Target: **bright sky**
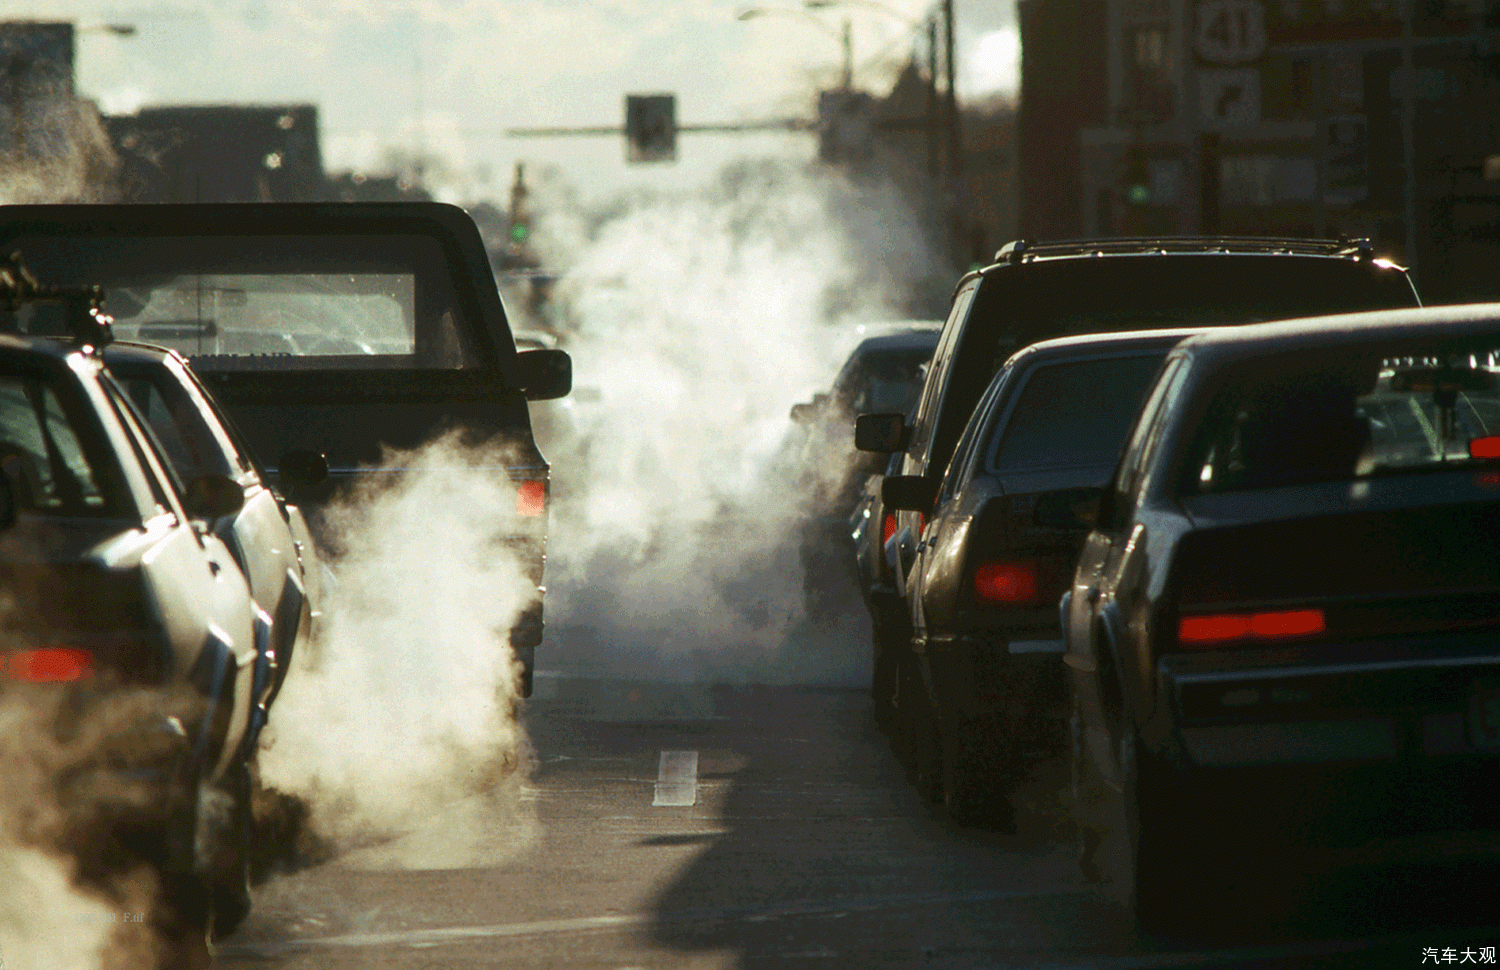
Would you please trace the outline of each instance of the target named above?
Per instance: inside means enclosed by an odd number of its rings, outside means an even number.
[[[80,26],[76,70],[80,93],[98,101],[105,112],[127,112],[143,105],[202,103],[313,103],[319,106],[325,159],[330,169],[377,167],[386,149],[425,145],[451,162],[456,193],[471,198],[501,193],[516,160],[557,168],[586,195],[617,191],[621,186],[682,184],[711,176],[728,160],[743,155],[808,155],[814,151],[811,135],[683,135],[676,165],[626,167],[621,138],[504,138],[506,127],[619,125],[626,93],[676,92],[681,124],[811,115],[815,90],[836,81],[841,57],[838,33],[844,17],[852,24],[856,85],[883,92],[913,48],[911,21],[926,18],[926,0],[846,0],[836,9],[807,12],[798,0],[766,0],[780,12],[738,21],[749,0],[145,0],[50,0],[44,3],[0,0],[0,16],[10,19],[73,20]],[[1013,0],[956,0],[960,98],[1014,90],[1017,69]],[[87,28],[109,23],[135,24],[133,38]]]

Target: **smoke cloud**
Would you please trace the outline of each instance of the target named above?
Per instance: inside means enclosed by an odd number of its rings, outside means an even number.
[[[165,803],[149,772],[161,774],[179,753],[172,735],[160,729],[164,712],[175,710],[186,716],[189,711],[159,691],[137,690],[106,692],[83,687],[29,689],[11,683],[0,702],[0,860],[0,956],[6,967],[57,970],[151,970],[172,958],[175,928],[162,922],[158,881],[139,851],[163,829]]]
[[[542,181],[538,238],[548,264],[568,267],[556,290],[580,393],[564,408],[571,423],[546,442],[559,492],[549,601],[550,631],[538,664],[627,678],[718,681],[858,683],[867,664],[867,631],[856,599],[844,610],[817,616],[807,610],[802,562],[803,510],[796,488],[798,431],[788,420],[790,405],[826,388],[856,339],[850,322],[897,317],[907,296],[938,271],[921,214],[895,185],[852,181],[820,169],[768,161],[735,165],[707,192],[628,200],[589,220],[550,209]]]
[[[517,495],[505,472],[507,455],[497,447],[467,445],[456,433],[415,452],[386,454],[381,466],[406,470],[401,475],[361,486],[327,511],[325,525],[336,581],[328,593],[327,626],[312,650],[297,653],[271,715],[272,740],[259,755],[264,784],[309,803],[313,830],[339,853],[361,850],[361,864],[428,868],[472,864],[513,850],[486,835],[491,812],[508,812],[527,744],[513,717],[516,677],[508,630],[536,593],[503,540],[511,531]]]

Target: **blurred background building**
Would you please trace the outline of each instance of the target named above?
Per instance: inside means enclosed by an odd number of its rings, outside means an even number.
[[[1500,2],[1481,0],[1019,0],[1023,50],[1020,123],[1021,233],[1037,238],[1183,233],[1373,237],[1380,251],[1415,266],[1421,291],[1431,303],[1500,296],[1500,118]]]

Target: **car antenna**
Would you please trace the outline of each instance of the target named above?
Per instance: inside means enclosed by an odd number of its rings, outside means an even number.
[[[20,251],[16,249],[0,265],[0,302],[9,313],[8,328],[11,332],[21,332],[17,315],[23,304],[42,302],[58,302],[62,304],[65,324],[74,341],[86,351],[98,351],[113,341],[112,318],[103,312],[105,293],[103,286],[93,285],[69,287],[41,284],[26,265]]]

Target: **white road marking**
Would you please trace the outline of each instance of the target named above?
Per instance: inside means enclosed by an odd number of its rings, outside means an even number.
[[[654,790],[653,806],[681,807],[694,805],[696,801],[697,787],[698,751],[664,751],[660,753],[658,777]]]

